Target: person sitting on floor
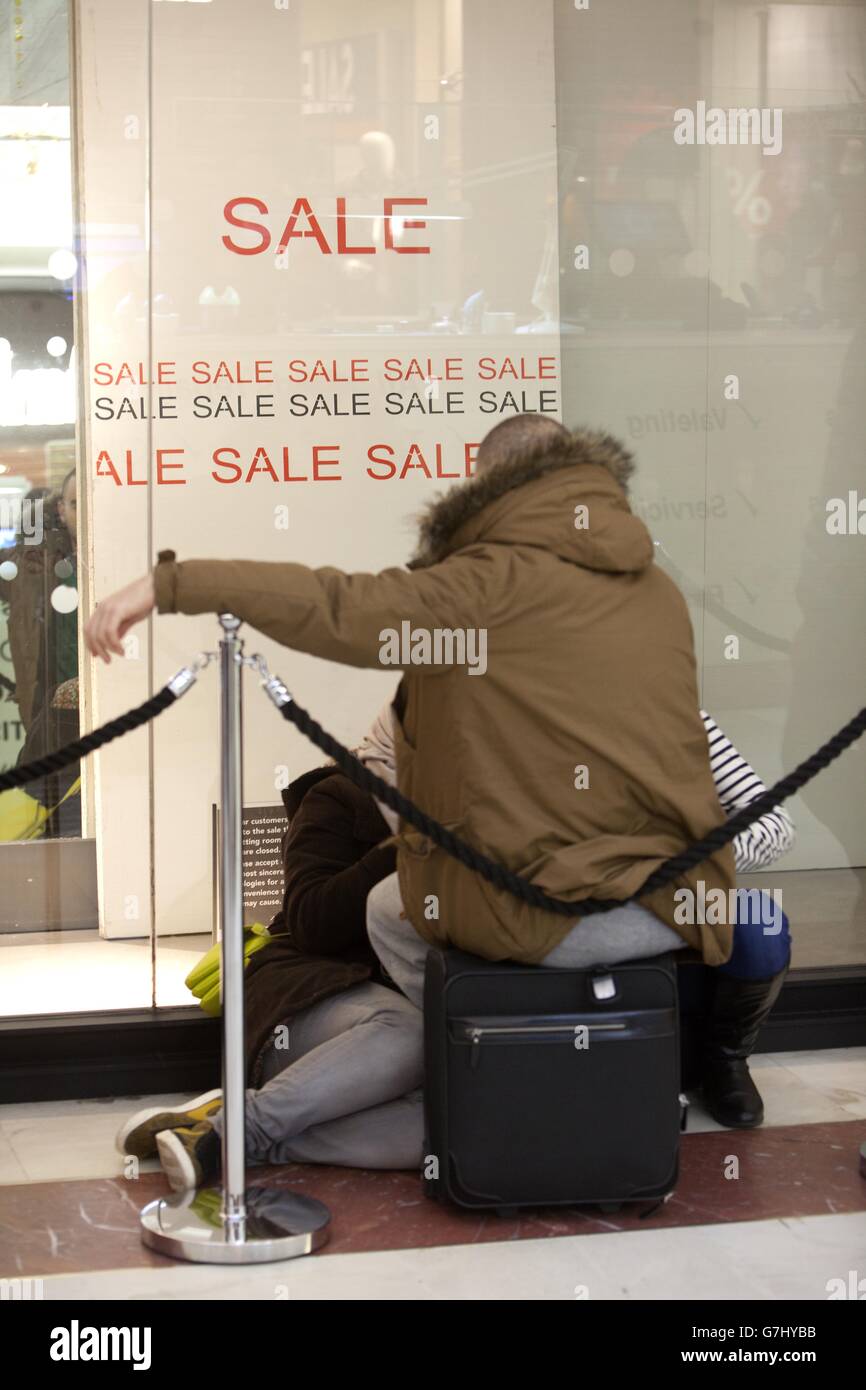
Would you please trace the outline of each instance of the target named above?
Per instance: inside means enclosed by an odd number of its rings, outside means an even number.
[[[331,765],[304,773],[282,794],[290,822],[283,845],[285,879],[283,903],[269,927],[274,939],[252,957],[245,971],[245,1047],[249,1085],[245,1109],[247,1163],[315,1162],[363,1168],[419,1168],[423,1142],[422,1104],[423,1049],[421,1012],[385,979],[365,932],[365,907],[369,889],[394,869],[395,851],[388,838],[396,828],[396,817]],[[158,1154],[171,1187],[179,1192],[204,1185],[218,1172],[223,1098],[217,1089],[176,1108],[149,1108],[128,1118],[116,1138],[120,1152],[144,1158]],[[393,746],[383,748],[381,715],[357,752],[371,770],[388,775],[381,753],[393,760]]]

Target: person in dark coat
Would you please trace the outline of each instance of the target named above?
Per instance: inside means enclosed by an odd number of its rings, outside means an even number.
[[[77,588],[77,521],[76,476],[74,468],[68,473],[55,494],[46,490],[42,498],[29,493],[26,501],[43,506],[43,535],[38,545],[25,538],[14,550],[3,552],[3,558],[11,562],[11,578],[0,577],[0,601],[8,604],[8,638],[14,673],[14,697],[26,735],[17,759],[18,767],[42,758],[79,738],[78,626],[75,599]],[[45,837],[78,837],[81,833],[81,792],[68,793],[81,774],[77,762],[69,768],[30,780],[25,791],[52,812],[41,830]],[[71,601],[64,601],[63,591],[72,591]]]
[[[391,813],[351,783],[334,765],[308,771],[282,793],[290,823],[283,842],[285,885],[283,903],[269,927],[274,939],[252,957],[245,972],[245,1042],[248,1088],[246,1099],[246,1158],[249,1163],[315,1162],[366,1168],[420,1168],[423,1144],[423,1040],[421,1012],[387,980],[366,936],[366,899],[370,888],[394,871]],[[117,1143],[122,1152],[145,1158],[157,1151],[170,1182],[177,1191],[201,1186],[213,1176],[219,1163],[222,1099],[218,1090],[176,1109],[151,1109],[134,1115],[122,1126]],[[381,775],[372,730],[358,754]]]
[[[245,973],[245,1049],[249,1085],[259,1086],[271,1051],[275,1050],[275,1032],[286,1020],[314,1003],[371,980],[380,985],[386,984],[379,962],[368,942],[365,926],[366,897],[371,887],[393,870],[397,852],[388,842],[389,830],[372,797],[355,786],[333,765],[305,772],[281,794],[290,824],[283,842],[284,890],[282,907],[268,926],[273,942],[252,957]]]

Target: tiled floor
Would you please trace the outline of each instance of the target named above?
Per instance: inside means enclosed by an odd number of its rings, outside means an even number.
[[[763,1129],[744,1134],[721,1130],[694,1104],[682,1151],[681,1176],[673,1199],[646,1220],[631,1208],[607,1216],[595,1210],[551,1209],[510,1219],[433,1205],[422,1197],[416,1175],[297,1166],[251,1170],[250,1180],[307,1192],[326,1201],[332,1212],[330,1241],[318,1256],[277,1265],[231,1271],[177,1264],[145,1248],[139,1239],[138,1210],[167,1187],[155,1161],[130,1180],[112,1143],[120,1120],[143,1103],[141,1098],[0,1107],[0,1277],[40,1277],[47,1298],[138,1299],[191,1298],[575,1298],[578,1285],[590,1298],[825,1298],[827,1281],[863,1267],[866,1254],[866,1182],[859,1173],[859,1147],[866,1139],[866,1048],[811,1054],[776,1054],[755,1059],[752,1069],[766,1100],[767,1120]],[[738,1175],[732,1179],[731,1157],[738,1159]],[[146,1102],[175,1101],[181,1097],[154,1097]]]
[[[828,1281],[864,1267],[866,1214],[846,1217],[824,1216],[686,1228],[450,1246],[372,1254],[346,1254],[236,1270],[164,1263],[161,1269],[127,1269],[49,1276],[42,1281],[45,1299],[126,1300],[476,1300],[487,1301],[677,1299],[720,1300],[826,1299]]]

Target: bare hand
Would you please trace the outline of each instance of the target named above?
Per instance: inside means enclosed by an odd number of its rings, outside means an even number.
[[[155,593],[153,575],[149,574],[120,590],[98,605],[94,613],[85,626],[84,633],[86,644],[91,654],[100,657],[108,664],[112,653],[121,656],[125,655],[121,640],[130,628],[150,615],[155,606]]]

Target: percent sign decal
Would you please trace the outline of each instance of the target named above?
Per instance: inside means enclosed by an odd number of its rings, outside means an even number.
[[[733,211],[737,216],[745,213],[747,222],[755,228],[763,228],[768,224],[772,215],[772,206],[768,197],[758,191],[763,177],[763,171],[756,171],[747,180],[739,170],[730,167],[727,171],[728,189],[733,202]]]

